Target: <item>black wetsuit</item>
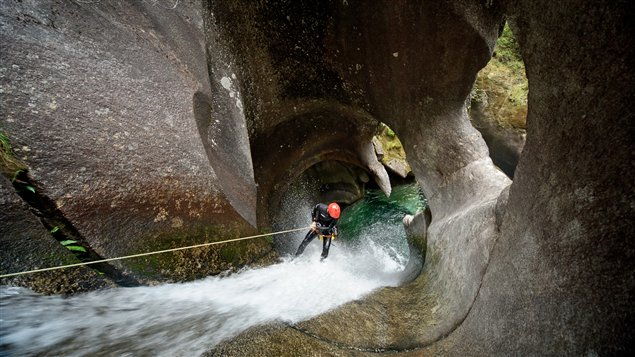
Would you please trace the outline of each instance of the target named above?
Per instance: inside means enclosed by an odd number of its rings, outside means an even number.
[[[317,223],[318,231],[317,233],[312,230],[309,231],[300,245],[296,253],[296,256],[301,255],[308,244],[318,235],[323,235],[323,248],[321,258],[324,259],[328,256],[333,234],[337,234],[337,230],[336,225],[338,220],[331,217],[327,211],[328,205],[320,203],[315,206],[312,211],[312,221]]]

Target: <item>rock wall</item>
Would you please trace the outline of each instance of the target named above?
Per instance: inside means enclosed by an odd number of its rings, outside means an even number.
[[[634,50],[631,44],[633,4],[626,2],[598,2],[581,4],[577,2],[510,1],[506,8],[519,39],[530,85],[527,141],[509,195],[501,227],[501,234],[492,252],[489,265],[471,313],[457,331],[430,352],[457,355],[627,355],[634,346],[632,329],[635,313],[632,305],[635,289],[635,246],[632,240],[634,230],[632,220],[634,207],[633,126]]]
[[[420,276],[402,287],[381,290],[364,299],[295,326],[277,325],[252,329],[210,351],[210,355],[292,355],[297,354],[364,355],[380,352],[416,355],[624,354],[632,343],[634,272],[633,217],[633,49],[631,43],[633,5],[627,2],[445,1],[252,2],[248,1],[178,2],[96,2],[13,1],[0,3],[0,84],[3,95],[0,120],[39,195],[47,197],[96,252],[105,257],[244,234],[273,224],[270,209],[301,174],[320,162],[338,161],[368,170],[388,193],[387,173],[375,156],[371,142],[378,120],[388,124],[400,138],[413,170],[428,199],[431,214],[412,225],[415,244],[425,244],[426,263]],[[508,16],[520,44],[530,84],[527,142],[513,183],[493,165],[483,138],[470,123],[465,103],[478,71],[489,61],[503,18]],[[222,250],[209,250],[116,265],[142,281],[207,275],[267,252],[269,245],[263,242]],[[4,181],[2,207],[11,210],[6,222],[28,218],[39,237],[45,235]],[[6,239],[19,228],[3,222],[3,261],[24,254]]]
[[[300,1],[282,2],[219,1],[209,3],[208,15],[217,25],[222,39],[235,55],[235,64],[240,70],[239,81],[240,92],[247,99],[244,103],[256,181],[258,186],[258,222],[260,226],[270,226],[275,218],[271,211],[275,211],[292,183],[298,179],[304,171],[322,161],[338,161],[361,168],[372,174],[386,193],[390,193],[390,183],[385,169],[372,154],[370,143],[378,122],[364,109],[360,94],[349,88],[329,61],[325,42],[330,33],[330,19],[336,9],[328,2],[304,2]]]
[[[202,3],[198,1],[181,1],[177,7],[166,1],[109,2],[37,1],[3,1],[0,5],[1,37],[0,88],[2,92],[1,123],[13,145],[16,156],[27,164],[29,177],[37,187],[37,192],[51,201],[97,253],[105,258],[221,239],[255,232],[256,192],[244,116],[236,97],[231,95],[232,64],[219,44],[207,46]],[[119,269],[141,279],[189,278],[217,272],[270,250],[265,242],[238,248],[229,263],[215,249],[116,263]]]
[[[211,350],[209,355],[290,355],[294,353],[354,356],[400,353],[413,356],[442,355],[626,355],[633,344],[633,259],[633,173],[632,126],[633,50],[629,38],[632,28],[633,5],[624,1],[595,3],[514,1],[504,2],[499,10],[492,2],[364,3],[351,1],[335,4],[333,61],[348,84],[364,95],[370,113],[392,127],[403,142],[414,172],[429,200],[432,218],[427,230],[426,262],[421,276],[401,288],[387,289],[295,326],[279,325],[255,328]],[[520,43],[530,85],[527,142],[512,185],[492,164],[480,135],[469,125],[462,103],[479,68],[487,62],[503,13],[510,18]]]
[[[383,290],[362,301],[353,303],[293,327],[302,332],[305,339],[317,338],[341,349],[342,356],[353,350],[360,351],[405,350],[432,343],[456,328],[466,316],[478,292],[490,251],[497,237],[495,209],[499,194],[511,181],[493,165],[481,136],[470,124],[465,105],[477,72],[489,61],[502,16],[496,7],[487,8],[477,3],[411,3],[379,2],[371,4],[349,1],[335,4],[330,33],[326,40],[328,61],[338,72],[352,93],[363,94],[359,100],[370,115],[389,125],[401,140],[416,178],[423,188],[431,208],[431,220],[427,230],[426,264],[421,276],[402,288]],[[213,353],[221,355],[244,354],[266,355],[279,353],[286,346],[296,345],[298,336],[281,328],[280,333],[265,337],[257,329],[215,349]],[[263,342],[245,348],[245,341],[263,338]]]

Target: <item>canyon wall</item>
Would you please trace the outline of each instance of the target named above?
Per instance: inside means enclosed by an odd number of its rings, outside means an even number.
[[[285,355],[306,354],[361,355],[400,352],[413,355],[620,354],[632,344],[634,269],[633,218],[633,49],[631,43],[633,5],[627,2],[445,1],[408,2],[396,1],[259,2],[245,1],[183,1],[95,2],[7,1],[0,4],[2,127],[12,146],[12,154],[27,167],[19,176],[32,194],[24,193],[9,173],[3,184],[2,255],[4,272],[73,260],[47,233],[57,219],[98,256],[109,257],[250,234],[275,225],[273,214],[289,187],[305,173],[319,174],[327,161],[342,169],[341,184],[354,182],[348,172],[367,171],[388,195],[391,188],[385,168],[377,161],[371,140],[379,121],[388,124],[400,138],[414,174],[429,201],[430,215],[412,219],[414,232],[426,246],[426,261],[420,276],[402,287],[387,289],[295,326],[280,324],[254,328],[212,349],[209,355]],[[483,137],[470,123],[466,104],[478,71],[490,61],[502,23],[507,19],[518,38],[529,81],[527,141],[512,183],[492,162]],[[268,254],[272,247],[264,240],[222,248],[112,264],[116,271],[141,283],[203,277]],[[109,286],[118,279],[70,275],[68,282],[42,290],[57,292]],[[13,242],[14,235],[33,247],[25,264],[12,263],[26,252]],[[50,240],[34,245],[15,222],[24,219],[32,236]],[[60,255],[49,261],[39,255],[52,244]],[[353,183],[340,196],[351,198],[357,189]]]

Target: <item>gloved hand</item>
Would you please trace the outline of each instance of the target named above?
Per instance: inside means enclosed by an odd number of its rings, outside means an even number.
[[[332,235],[334,239],[338,234],[338,230],[337,227],[333,227],[332,230]]]
[[[318,233],[317,222],[313,221],[311,224],[310,229],[314,232]]]

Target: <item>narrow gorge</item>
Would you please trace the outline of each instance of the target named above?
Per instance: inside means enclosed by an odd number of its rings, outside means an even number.
[[[223,334],[206,322],[206,313],[184,307],[183,315],[165,324],[194,331],[191,340],[208,347],[174,345],[166,351],[150,345],[134,347],[137,353],[224,356],[370,356],[395,353],[403,356],[622,355],[632,352],[635,279],[633,148],[633,3],[625,1],[462,0],[458,1],[227,1],[173,0],[101,1],[9,0],[0,3],[0,123],[3,175],[0,179],[0,274],[186,246],[302,227],[311,203],[337,200],[353,214],[366,193],[403,196],[398,180],[415,182],[426,203],[403,211],[403,229],[383,226],[368,234],[402,235],[410,256],[359,253],[360,262],[332,272],[333,288],[346,293],[347,285],[365,285],[335,305],[319,305],[315,314],[279,312]],[[93,304],[96,317],[108,301],[124,304],[133,285],[143,298],[130,297],[136,315],[145,304],[159,319],[173,295],[180,305],[206,303],[223,317],[218,325],[241,324],[250,314],[225,318],[222,302],[240,304],[221,294],[230,282],[258,281],[258,266],[273,283],[292,289],[303,280],[292,271],[320,280],[316,270],[345,266],[341,257],[320,266],[288,261],[287,235],[56,271],[0,279],[2,315],[19,316],[22,308],[8,301],[29,300],[32,293],[53,306]],[[478,72],[503,55],[495,41],[514,32],[528,83],[528,94],[509,96],[526,107],[501,110],[498,97],[483,98],[483,88],[496,87],[505,73]],[[379,129],[399,138],[410,167],[400,177],[382,161],[373,139]],[[18,336],[1,331],[0,355]],[[138,325],[130,340],[160,331]],[[117,331],[101,336],[80,330],[99,340],[133,332]],[[33,291],[10,300],[15,285]],[[341,249],[341,256],[355,261],[354,250]],[[395,206],[393,201],[371,208],[376,211]]]

